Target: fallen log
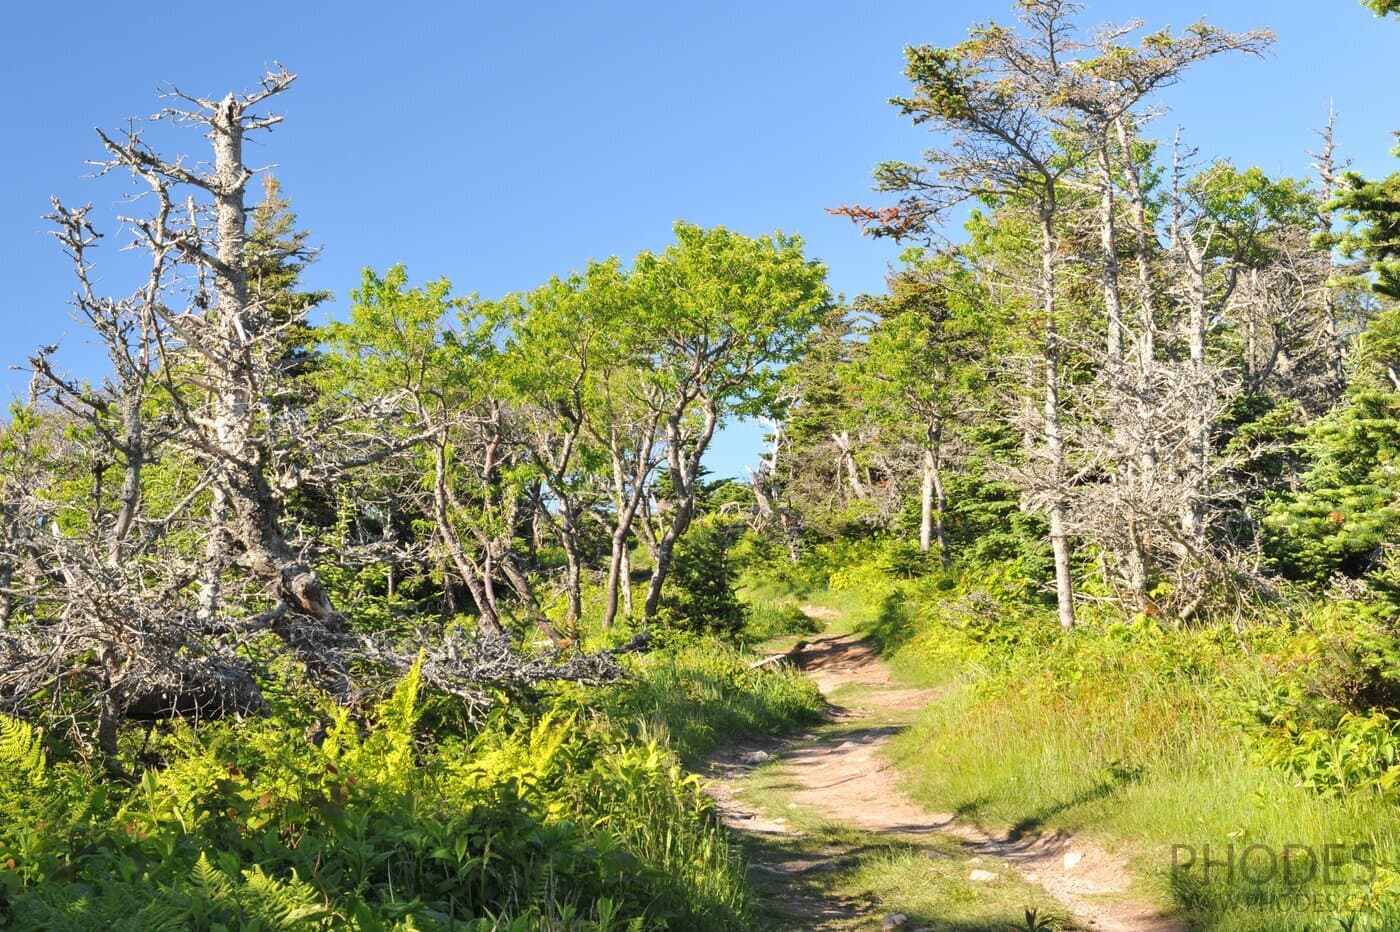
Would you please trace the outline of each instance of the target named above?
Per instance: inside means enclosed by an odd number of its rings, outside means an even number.
[[[749,669],[761,669],[783,661],[790,660],[795,662],[807,645],[807,641],[799,641],[787,651],[765,657],[749,664]]]

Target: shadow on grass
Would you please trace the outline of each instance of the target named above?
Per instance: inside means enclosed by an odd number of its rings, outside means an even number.
[[[1021,819],[1012,826],[1009,835],[1011,841],[1019,841],[1026,835],[1040,833],[1049,819],[1056,815],[1105,798],[1122,788],[1138,781],[1141,777],[1141,769],[1116,765],[1109,768],[1108,774],[1096,783],[1067,799],[1045,808],[1039,812]]]

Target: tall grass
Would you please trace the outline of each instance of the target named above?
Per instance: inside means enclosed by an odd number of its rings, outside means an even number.
[[[773,734],[819,720],[823,703],[816,687],[794,670],[784,667],[750,669],[751,656],[732,646],[711,638],[648,655],[638,660],[638,678],[616,690],[597,707],[619,720],[640,723],[653,734],[665,734],[671,746],[688,763],[696,762],[721,742],[754,735]]]

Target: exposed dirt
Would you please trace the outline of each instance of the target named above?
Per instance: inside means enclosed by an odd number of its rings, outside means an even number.
[[[776,756],[788,792],[789,806],[818,815],[830,821],[877,836],[941,835],[956,838],[987,867],[1008,866],[1028,881],[1039,885],[1085,929],[1124,932],[1176,932],[1186,927],[1148,904],[1134,900],[1129,892],[1131,878],[1122,861],[1090,843],[1063,834],[992,835],[947,813],[928,813],[898,791],[899,776],[879,752],[917,710],[937,697],[937,691],[898,687],[870,645],[852,635],[812,639],[793,658],[828,697],[840,689],[850,706],[831,706],[834,720],[852,727],[827,729],[830,734],[805,736],[785,746],[755,744],[729,748],[712,766],[713,792],[725,821],[737,831],[775,837],[794,834],[785,817],[751,810],[735,800],[736,783],[748,771]],[[807,928],[846,927],[866,914],[857,903],[816,901],[803,885],[789,883],[790,894],[779,911],[803,921]],[[823,868],[830,860],[810,859],[778,863],[755,862],[754,871],[789,876]],[[995,871],[972,870],[972,879],[992,881]],[[812,617],[829,618],[828,610],[803,606]],[[878,917],[869,915],[873,928],[881,926]]]

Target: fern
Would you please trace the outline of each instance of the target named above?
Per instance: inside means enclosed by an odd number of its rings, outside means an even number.
[[[277,929],[290,929],[308,928],[322,920],[330,918],[330,911],[322,904],[315,888],[298,878],[294,870],[290,880],[281,880],[267,874],[256,864],[252,869],[243,871],[243,882],[239,895],[250,916]]]
[[[15,786],[36,788],[46,782],[47,768],[40,732],[23,721],[0,715],[0,777]]]
[[[233,885],[229,878],[210,861],[206,852],[201,852],[199,857],[191,872],[191,877],[197,890],[207,899],[212,902],[223,902],[229,899],[232,893]]]

